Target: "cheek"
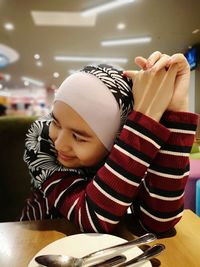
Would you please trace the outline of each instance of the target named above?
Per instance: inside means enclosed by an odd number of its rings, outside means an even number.
[[[49,136],[53,142],[54,141],[55,141],[57,137],[57,131],[53,125],[52,126],[52,122],[49,127]]]
[[[88,146],[87,147],[81,148],[80,147],[76,149],[76,154],[81,162],[82,162],[82,165],[88,166],[92,166],[97,164],[109,153],[104,149],[98,147]]]

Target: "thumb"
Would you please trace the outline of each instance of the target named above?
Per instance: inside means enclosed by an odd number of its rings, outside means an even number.
[[[140,71],[126,70],[124,71],[123,72],[123,76],[124,76],[133,80],[138,73]]]

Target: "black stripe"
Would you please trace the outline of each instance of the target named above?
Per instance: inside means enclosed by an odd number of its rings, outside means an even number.
[[[102,232],[102,228],[99,222],[99,219],[98,219],[96,214],[95,213],[94,209],[93,204],[87,195],[86,196],[86,202],[88,206],[89,211],[92,221],[95,226],[95,228],[96,228],[98,232]]]
[[[109,158],[108,158],[106,162],[108,165],[118,173],[125,177],[131,181],[132,181],[139,184],[141,181],[141,177],[135,175],[129,172],[121,166],[120,166],[113,161]]]
[[[45,191],[46,189],[45,195],[47,196],[51,194],[51,193],[54,189],[59,183],[60,181],[55,182],[57,183],[53,183],[53,182],[47,185],[45,189],[42,191]],[[58,180],[62,179],[60,180],[64,179],[64,175],[63,177],[59,177],[55,180],[59,179]],[[46,191],[47,186],[48,188]]]
[[[173,217],[177,215],[183,211],[184,207],[184,205],[181,206],[178,210],[174,211],[167,212],[163,212],[155,210],[150,207],[149,207],[148,203],[142,203],[141,207],[142,207],[148,212],[152,215],[155,216],[159,218],[167,219],[168,218]]]
[[[126,203],[130,203],[132,200],[132,199],[128,197],[117,192],[109,186],[106,184],[101,180],[100,179],[98,176],[96,176],[95,181],[103,190],[111,196],[117,199],[118,200],[119,200]]]
[[[185,169],[172,168],[158,165],[153,164],[155,165],[152,166],[151,164],[151,168],[148,169],[151,170],[152,170],[160,172],[165,174],[176,175],[182,175],[184,173],[189,171],[189,163],[185,168]]]
[[[171,144],[165,144],[164,146],[163,144],[162,150],[165,150],[175,152],[186,153],[190,153],[191,149],[191,146],[179,146]]]
[[[165,127],[170,128],[172,128],[182,130],[186,130],[195,131],[197,126],[196,125],[196,124],[176,122],[170,121],[164,121],[164,119],[162,120],[161,118],[161,122]]]
[[[134,129],[135,130],[136,130],[149,138],[155,142],[159,145],[161,146],[164,143],[162,139],[161,139],[157,136],[155,135],[149,130],[140,125],[133,121],[127,120],[126,125]]]
[[[178,197],[183,194],[184,190],[185,189],[175,191],[169,190],[171,191],[161,189],[159,188],[149,188],[148,186],[148,190],[151,191],[149,192],[155,194],[159,196],[167,197],[171,198],[169,197]]]
[[[103,217],[104,217],[113,221],[117,221],[116,222],[120,220],[121,218],[121,216],[117,216],[108,212],[95,204],[89,197],[88,195],[87,197],[87,201],[91,207],[92,208],[100,215]]]
[[[57,209],[58,207],[58,210],[63,203],[66,197],[72,192],[76,189],[77,189],[78,185],[79,187],[81,183],[82,184],[86,182],[83,180],[80,181],[78,181],[72,185],[69,186],[66,190],[63,188],[63,192],[65,190],[65,191],[60,198],[56,206]]]
[[[138,158],[144,161],[149,164],[151,163],[152,159],[153,158],[151,158],[140,151],[137,150],[133,147],[127,144],[123,141],[119,139],[116,143],[122,148],[126,151]]]

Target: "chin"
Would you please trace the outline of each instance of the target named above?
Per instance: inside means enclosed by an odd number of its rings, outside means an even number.
[[[77,168],[81,167],[81,165],[75,162],[69,162],[63,161],[63,160],[58,158],[58,160],[57,158],[58,162],[66,168]]]

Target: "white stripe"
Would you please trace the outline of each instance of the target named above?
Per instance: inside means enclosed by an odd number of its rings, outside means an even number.
[[[127,214],[132,214],[131,205],[127,210]]]
[[[30,201],[28,201],[29,206],[32,208],[33,212],[34,220],[36,220],[36,216],[34,207],[31,205]]]
[[[106,162],[104,166],[111,172],[116,176],[125,182],[135,186],[139,186],[140,183],[137,183],[130,180],[120,174],[113,169],[112,169]]]
[[[57,179],[59,180],[56,180],[51,183],[45,188],[44,193],[45,195],[46,193],[46,192],[51,186],[52,185],[57,183],[61,181],[61,179]]]
[[[191,130],[184,130],[180,129],[168,128],[171,132],[179,133],[190,134],[195,134],[195,131]]]
[[[123,127],[125,128],[138,136],[140,136],[140,137],[154,145],[155,147],[159,149],[160,147],[160,145],[155,142],[155,141],[141,133],[137,131],[126,125]]]
[[[48,201],[46,197],[45,196],[46,209],[46,214],[49,215],[49,210]]]
[[[40,213],[40,220],[42,220],[42,211],[40,203],[35,199],[34,200],[38,205]]]
[[[104,217],[95,212],[95,213],[100,220],[106,222],[110,223],[111,224],[116,224],[120,221],[114,221]]]
[[[79,227],[82,232],[84,232],[83,227],[81,221],[81,207],[79,210],[78,217],[79,223]]]
[[[190,153],[176,152],[164,150],[160,150],[159,153],[171,155],[178,156],[188,157]]]
[[[19,221],[22,221],[23,220],[25,213],[24,215],[24,210],[23,208],[22,215],[23,216],[21,216]]]
[[[94,225],[90,215],[87,203],[86,201],[86,210],[88,218],[92,227],[95,232],[99,232],[98,231]]]
[[[56,207],[60,199],[65,192],[73,185],[78,182],[84,180],[82,179],[76,179],[70,186],[62,191],[59,195],[55,201],[54,206],[55,207]]]
[[[131,203],[126,203],[115,198],[110,195],[106,192],[94,181],[93,182],[94,186],[103,194],[108,198],[115,202],[116,203],[117,203],[123,206],[128,206],[132,203],[130,202]]]
[[[149,163],[146,163],[146,162],[131,154],[117,145],[116,143],[114,146],[114,147],[121,152],[127,156],[138,162],[147,167],[149,166]]]
[[[150,192],[146,185],[146,183],[144,179],[143,183],[146,190],[151,197],[153,198],[169,201],[173,201],[178,200],[183,197],[184,193],[184,191],[180,196],[174,197],[166,197],[152,193]]]
[[[160,222],[168,222],[178,218],[182,216],[183,214],[183,212],[180,213],[173,217],[167,218],[160,218],[153,215],[148,212],[142,207],[140,207],[140,210],[148,216],[154,219],[155,220],[156,220]]]
[[[30,221],[31,221],[30,214],[29,216],[29,211],[30,209],[28,205],[27,208],[27,212],[26,213],[29,220]]]
[[[186,176],[189,175],[189,171],[184,173],[181,175],[177,175],[167,174],[155,171],[151,169],[148,169],[148,172],[155,174],[159,176],[168,178],[177,179],[181,179]]]
[[[77,198],[74,203],[69,210],[67,215],[67,219],[70,220],[70,218],[72,211],[76,205],[79,199],[80,198]]]

